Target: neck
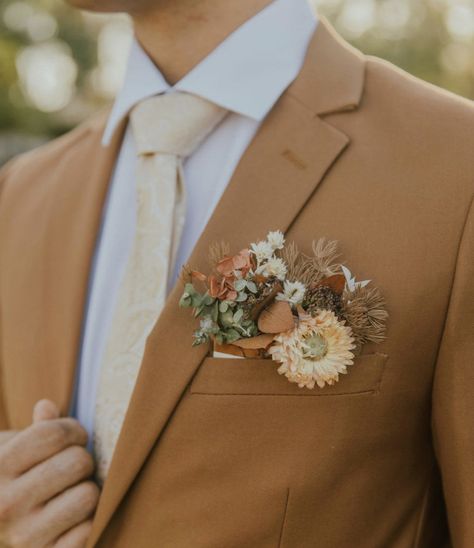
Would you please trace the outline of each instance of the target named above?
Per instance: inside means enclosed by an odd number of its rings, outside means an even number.
[[[232,32],[258,12],[274,0],[158,0],[152,8],[138,10],[132,13],[136,36],[142,46],[158,67],[170,84],[174,84],[210,53]]]

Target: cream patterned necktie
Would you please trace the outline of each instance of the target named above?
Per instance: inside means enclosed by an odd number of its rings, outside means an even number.
[[[182,163],[225,116],[227,111],[199,97],[186,93],[174,92],[145,100],[132,110],[130,120],[138,154],[137,193],[137,226],[133,247],[120,288],[108,338],[99,381],[95,415],[94,446],[97,462],[97,475],[100,482],[105,480],[137,377],[144,351],[146,339],[159,316],[166,300],[168,280],[173,268],[185,220],[185,198]]]

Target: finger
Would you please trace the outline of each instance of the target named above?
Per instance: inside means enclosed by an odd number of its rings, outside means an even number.
[[[15,436],[18,432],[13,430],[8,430],[10,431],[6,431],[0,432],[0,445],[5,443],[7,442]]]
[[[58,419],[38,422],[19,433],[8,442],[0,446],[0,474],[14,476],[20,475],[40,463],[68,447],[75,445],[85,446],[87,442],[87,432],[75,419],[67,418]]]
[[[50,400],[44,399],[36,403],[33,409],[33,424],[41,421],[48,420],[56,419],[60,417],[60,412],[56,404]]]
[[[54,548],[83,548],[86,544],[91,532],[92,526],[92,521],[88,521],[84,522],[70,530],[59,538],[53,545]]]
[[[33,508],[48,501],[65,490],[90,477],[94,470],[94,462],[91,456],[82,446],[71,446],[34,467],[14,481],[9,495],[12,505],[24,514]]]
[[[95,511],[99,497],[99,490],[96,484],[92,482],[84,482],[65,491],[47,503],[33,519],[31,523],[31,527],[39,546],[46,545],[80,524],[89,519]]]

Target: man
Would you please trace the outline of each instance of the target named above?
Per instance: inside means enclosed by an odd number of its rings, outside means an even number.
[[[317,20],[304,0],[75,0],[80,8],[130,12],[138,39],[132,49],[125,86],[110,114],[98,117],[58,140],[11,162],[1,173],[0,226],[0,283],[2,396],[0,462],[0,540],[6,546],[93,546],[122,547],[413,547],[474,547],[473,400],[474,313],[473,110],[471,103],[429,86],[377,59],[365,57],[340,40],[323,20]],[[225,239],[235,252],[276,228],[308,252],[315,237],[338,239],[346,262],[362,278],[372,278],[384,293],[390,318],[386,341],[375,348],[369,344],[334,390],[291,391],[284,377],[268,373],[267,362],[211,358],[207,348],[190,346],[195,322],[177,305],[183,288],[175,281],[184,262],[205,272],[209,244]],[[93,521],[98,497],[83,429],[98,465],[97,482],[103,487]]]

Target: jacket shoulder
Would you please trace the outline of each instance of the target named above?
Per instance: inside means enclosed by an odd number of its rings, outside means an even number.
[[[48,142],[30,151],[20,154],[9,161],[3,166],[0,172],[0,180],[6,184],[8,180],[20,178],[24,174],[30,174],[36,172],[41,172],[44,166],[51,168],[55,161],[67,161],[71,155],[75,155],[80,148],[88,143],[91,137],[100,135],[105,126],[109,111],[105,110],[91,117],[72,130],[59,137]]]
[[[474,123],[474,102],[415,77],[389,62],[373,56],[366,56],[366,89],[371,99],[381,103],[386,103],[386,107],[395,115],[407,117],[413,115],[416,121],[423,119],[424,123],[419,126],[421,131],[435,125],[440,129],[452,130],[456,133],[462,132],[468,136],[471,143],[473,143],[474,137],[473,127]]]

